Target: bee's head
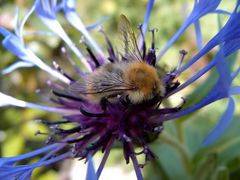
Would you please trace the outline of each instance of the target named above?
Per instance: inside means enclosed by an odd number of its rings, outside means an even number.
[[[124,76],[126,83],[130,84],[134,89],[128,92],[128,96],[130,101],[133,103],[140,103],[143,101],[151,100],[153,98],[157,96],[162,96],[165,92],[165,90],[163,84],[160,80],[156,70],[154,67],[146,63],[142,62],[137,62],[133,63],[130,63]]]

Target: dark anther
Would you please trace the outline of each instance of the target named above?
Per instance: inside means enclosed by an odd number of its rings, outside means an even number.
[[[102,136],[95,142],[88,147],[87,146],[86,150],[91,151],[96,149],[100,147],[104,147],[111,137],[111,133],[110,131],[106,131],[106,133]]]
[[[63,71],[63,69],[58,65],[60,64],[58,64],[54,61],[53,60],[53,65],[56,70],[57,70],[63,75],[71,81],[75,81],[75,80]]]
[[[178,112],[180,110],[179,107],[174,107],[176,108],[165,108],[156,110],[158,111],[158,113],[162,114],[166,114]]]
[[[185,98],[181,97],[183,101],[178,107],[172,108],[168,108],[158,109],[158,113],[165,114],[174,113],[180,111],[186,102]]]
[[[148,30],[152,33],[152,38],[151,49],[155,49],[155,34],[154,34],[156,30],[157,33],[158,29],[154,28],[152,29]]]
[[[147,149],[145,162],[146,160],[146,162],[151,160],[155,158],[156,157],[152,151],[148,148]]]
[[[54,142],[54,138],[50,136],[51,137],[47,137],[49,138],[44,142],[47,144],[49,144]]]
[[[165,128],[163,126],[159,126],[154,128],[154,132],[160,132]]]
[[[143,51],[142,58],[145,59],[146,53],[146,44],[145,39],[142,28],[143,26],[144,25],[140,24],[138,25],[138,29],[139,29],[143,44],[142,43],[142,47],[140,47]]]
[[[82,99],[81,98],[66,94],[63,94],[58,92],[54,90],[52,90],[52,93],[57,96],[69,99],[77,101],[82,101]]]
[[[147,164],[145,163],[143,164],[138,164],[139,169],[140,168],[145,168],[143,167]]]
[[[100,64],[97,59],[96,57],[93,53],[89,45],[85,42],[83,42],[86,47],[86,49],[90,56],[93,61],[94,61],[96,68],[100,66]]]
[[[106,58],[112,63],[114,62],[114,59],[111,57]]]
[[[70,140],[66,140],[67,143],[76,143],[81,141],[84,140],[84,137],[79,138]]]
[[[167,85],[166,89],[167,89],[166,93],[169,93],[177,88],[180,84],[177,80],[176,82],[171,82],[171,83]]]
[[[82,129],[80,126],[76,126],[78,127],[75,127],[71,129],[66,130],[64,129],[58,128],[54,129],[57,131],[55,132],[60,134],[61,133],[66,134],[78,132]]]
[[[182,108],[185,104],[186,103],[186,99],[183,97],[181,97],[182,101],[182,103],[178,106],[179,110],[182,109]]]
[[[121,138],[119,138],[126,142],[131,142],[131,138],[125,134],[123,134]]]
[[[139,152],[134,152],[135,155],[140,155],[144,153],[144,149]]]
[[[103,34],[106,41],[109,47],[108,48],[108,52],[110,57],[107,59],[111,62],[113,62],[118,58],[116,56],[111,42],[104,31],[103,30],[101,27],[99,31]]]
[[[181,50],[178,52],[184,56],[187,55],[188,52],[183,49],[184,50]]]
[[[183,61],[185,56],[187,55],[187,51],[183,50],[180,50],[179,52],[181,56],[177,67],[176,69],[179,69]]]
[[[67,120],[55,121],[41,120],[36,120],[36,122],[48,125],[56,125],[61,124],[70,123],[72,122]]]
[[[95,113],[89,112],[85,110],[81,107],[80,108],[80,112],[84,115],[90,117],[106,117],[106,114],[103,112],[97,113],[93,112]]]
[[[155,66],[156,64],[156,58],[155,49],[149,49],[145,59],[150,65]]]

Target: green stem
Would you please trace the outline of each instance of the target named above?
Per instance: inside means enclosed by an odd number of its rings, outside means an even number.
[[[177,137],[181,143],[184,143],[184,136],[182,135],[184,135],[182,126],[182,122],[180,121],[174,121],[174,124],[176,129]]]
[[[180,143],[172,136],[168,133],[165,130],[160,136],[159,140],[157,141],[163,142],[173,147],[174,147],[175,150],[179,153],[180,157],[182,160],[185,168],[189,175],[191,176],[192,172],[191,162],[186,148]]]

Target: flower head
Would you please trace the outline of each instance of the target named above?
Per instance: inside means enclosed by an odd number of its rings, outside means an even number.
[[[150,47],[145,41],[145,36],[150,14],[154,1],[150,0],[148,6],[144,22],[138,27],[140,36],[139,42],[130,23],[123,14],[120,18],[119,29],[123,45],[123,52],[116,51],[109,38],[104,31],[100,30],[106,40],[108,55],[105,55],[103,51],[93,39],[77,14],[75,8],[75,0],[63,0],[60,4],[55,1],[37,0],[21,25],[14,34],[2,27],[0,31],[4,38],[2,45],[22,60],[3,70],[3,74],[9,73],[17,68],[37,66],[64,83],[64,86],[48,80],[52,96],[51,100],[55,103],[57,107],[49,107],[22,101],[0,92],[1,101],[0,106],[13,106],[33,108],[54,112],[62,114],[62,120],[56,121],[39,121],[49,127],[49,133],[37,131],[35,135],[44,134],[48,136],[47,142],[48,146],[34,152],[14,158],[2,158],[0,162],[0,171],[4,172],[0,177],[10,175],[14,178],[25,178],[31,175],[34,168],[47,165],[65,158],[74,158],[90,160],[96,152],[102,151],[104,155],[101,163],[94,177],[99,178],[111,149],[116,142],[121,143],[126,163],[132,162],[138,179],[142,179],[141,169],[150,160],[156,157],[147,144],[154,141],[162,131],[165,121],[186,115],[220,99],[229,98],[229,104],[219,123],[206,140],[206,145],[216,139],[226,127],[234,112],[234,101],[231,96],[239,93],[239,86],[232,86],[232,82],[239,72],[239,67],[232,75],[227,66],[227,57],[239,49],[239,23],[235,20],[239,15],[238,9],[239,3],[226,24],[212,40],[200,49],[199,53],[182,66],[186,51],[181,50],[179,62],[173,71],[165,72],[157,64],[159,59],[188,26],[197,22],[201,17],[213,12],[219,12],[215,10],[221,1],[202,0],[196,1],[192,13],[180,30],[158,56],[156,55],[155,38],[155,30],[150,30],[152,41]],[[53,32],[63,40],[68,47],[80,60],[85,67],[86,72],[77,66],[69,56],[66,49],[62,48],[63,53],[75,68],[78,78],[72,77],[65,72],[55,61],[52,68],[46,64],[26,46],[23,40],[22,28],[25,22],[32,12],[36,12],[38,16]],[[216,67],[219,77],[215,85],[203,99],[194,105],[184,108],[186,99],[182,98],[184,102],[176,107],[166,107],[162,104],[173,94],[178,93],[213,68]],[[219,51],[209,64],[185,82],[179,82],[178,77],[200,58],[216,46],[220,46]],[[59,11],[63,11],[68,22],[83,35],[82,41],[88,54],[88,58],[84,56],[80,49],[75,45],[56,19],[56,15]],[[46,153],[39,161],[31,165],[20,165],[13,169],[13,162]],[[145,155],[145,162],[141,165],[137,159],[137,155]],[[141,147],[142,151],[136,152],[135,147]],[[72,128],[65,128],[65,124],[70,124]],[[94,170],[90,162],[90,169]]]

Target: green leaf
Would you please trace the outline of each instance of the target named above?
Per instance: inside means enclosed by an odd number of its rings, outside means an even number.
[[[7,138],[3,144],[2,149],[2,156],[4,157],[15,156],[20,154],[24,148],[24,145],[25,141],[23,136],[17,135],[15,136],[9,136],[9,138]]]

